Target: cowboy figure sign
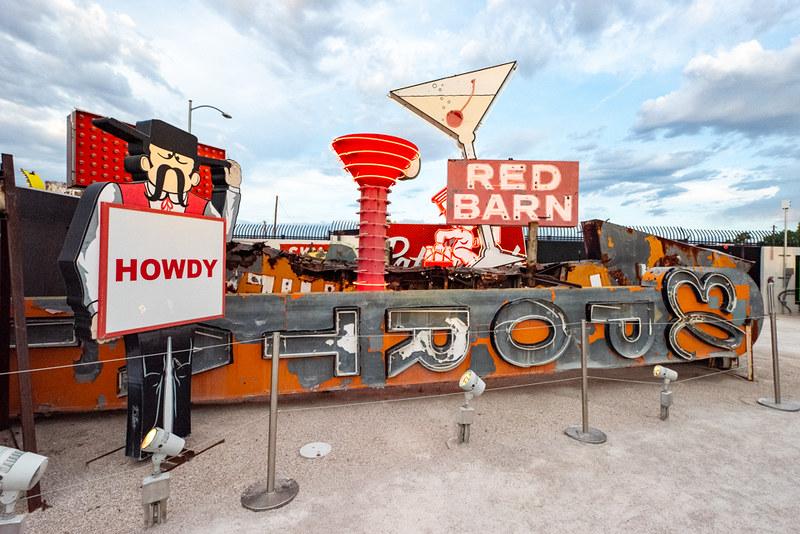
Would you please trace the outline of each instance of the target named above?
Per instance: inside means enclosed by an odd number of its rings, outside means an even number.
[[[78,290],[68,289],[70,304],[75,312],[76,330],[79,337],[85,340],[98,338],[97,324],[100,246],[99,233],[100,206],[104,203],[120,204],[131,207],[146,208],[172,213],[181,213],[226,219],[227,239],[231,237],[240,201],[241,170],[239,163],[198,156],[197,137],[158,119],[139,122],[134,127],[112,118],[100,118],[93,121],[95,126],[127,142],[129,155],[125,158],[125,170],[131,173],[134,183],[94,183],[86,189],[70,229],[60,261],[67,286]],[[200,183],[199,168],[202,164],[210,167],[215,187],[211,202],[195,194],[191,189]]]
[[[82,363],[98,362],[97,342],[123,336],[127,360],[128,425],[125,454],[141,458],[140,442],[148,430],[163,423],[163,397],[166,381],[172,382],[173,432],[185,438],[191,431],[190,406],[194,323],[224,315],[225,242],[231,237],[240,201],[241,169],[235,161],[199,157],[197,137],[158,119],[140,122],[134,127],[112,118],[94,118],[93,126],[127,143],[128,151],[123,168],[132,175],[133,183],[93,183],[84,192],[69,229],[59,261],[67,289],[68,301],[74,312],[76,334],[82,341]],[[210,167],[214,187],[210,202],[192,191],[200,182],[200,166]],[[165,374],[166,339],[172,339],[172,376]],[[101,371],[98,366],[81,366],[85,381],[94,380]]]

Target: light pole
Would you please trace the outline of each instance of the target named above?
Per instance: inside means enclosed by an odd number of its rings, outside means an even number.
[[[788,227],[788,212],[791,206],[791,200],[783,200],[781,206],[784,213],[784,238],[782,260],[782,266],[781,279],[783,282],[783,290],[788,289],[788,283],[789,281],[787,276],[786,269]]]
[[[192,101],[190,98],[188,101],[188,132],[191,133],[192,129],[192,112],[197,109],[204,108],[210,108],[215,110],[219,112],[223,117],[227,119],[231,119],[233,117],[231,115],[218,108],[214,106],[208,105],[204,105],[192,106]]]

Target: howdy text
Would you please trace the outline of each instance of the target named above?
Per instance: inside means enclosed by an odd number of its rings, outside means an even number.
[[[140,262],[136,257],[128,260],[116,259],[115,266],[115,278],[116,282],[135,281],[139,278],[150,281],[160,278],[168,279],[197,278],[203,276],[211,278],[219,259],[157,259],[151,258],[145,259]]]

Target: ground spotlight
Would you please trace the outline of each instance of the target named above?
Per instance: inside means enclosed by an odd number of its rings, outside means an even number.
[[[154,465],[154,474],[159,473],[161,464],[167,456],[174,456],[180,454],[185,444],[185,440],[178,436],[158,427],[153,427],[146,435],[141,444],[142,451],[152,453],[152,461]]]
[[[480,395],[484,392],[486,385],[484,381],[474,371],[470,369],[463,374],[459,381],[459,386],[465,393],[465,401],[463,405],[459,407],[459,412],[457,417],[458,431],[458,443],[468,443],[470,435],[470,426],[474,419],[474,409],[469,404],[470,400]]]
[[[467,400],[479,396],[484,392],[486,384],[471,368],[462,375],[459,381],[459,385],[462,390],[464,390],[467,395]]]
[[[18,450],[10,447],[0,446],[0,531],[8,534],[22,532],[23,515],[14,515],[15,505],[20,493],[32,489],[39,481],[43,475],[48,465],[48,458],[38,454]]]
[[[145,526],[149,527],[155,524],[166,522],[167,508],[167,503],[169,496],[169,473],[161,471],[161,465],[167,456],[174,456],[180,454],[185,444],[185,440],[161,428],[154,427],[146,435],[141,444],[141,450],[152,454],[152,459],[154,470],[152,474],[144,478],[142,485],[142,504],[145,516]]]
[[[658,365],[653,368],[653,376],[663,379],[660,399],[661,403],[660,412],[660,416],[661,420],[666,420],[669,416],[669,409],[672,404],[672,392],[669,388],[670,382],[677,380],[678,376],[677,372],[668,368]]]

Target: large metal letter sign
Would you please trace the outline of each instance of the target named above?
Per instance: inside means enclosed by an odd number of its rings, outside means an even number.
[[[740,346],[744,338],[744,331],[719,314],[702,311],[687,311],[682,308],[678,298],[679,288],[683,285],[688,285],[703,304],[710,304],[710,291],[716,287],[722,291],[722,300],[718,307],[721,312],[729,314],[735,310],[737,303],[735,288],[728,277],[720,273],[709,273],[701,278],[694,272],[684,269],[672,269],[665,275],[663,283],[664,299],[669,309],[676,317],[668,329],[666,335],[669,346],[678,356],[687,360],[694,360],[697,353],[684,349],[677,339],[682,330],[687,330],[696,338],[709,345],[731,351]],[[706,324],[728,335],[723,338],[718,337],[698,327],[697,324]]]
[[[282,333],[280,337],[281,343],[280,352],[281,358],[299,358],[323,356],[335,356],[334,373],[337,377],[350,376],[355,376],[360,373],[359,364],[358,321],[359,323],[358,310],[350,308],[346,309],[340,308],[334,310],[335,321],[334,328],[328,331],[322,331]],[[268,331],[265,335],[263,359],[271,359],[272,349],[272,333]]]
[[[467,353],[469,325],[469,309],[429,308],[419,308],[415,309],[388,309],[387,314],[387,332],[412,332],[410,337],[388,350],[386,357],[389,377],[396,376],[418,361],[427,369],[438,372],[448,371],[458,366],[464,359]],[[437,345],[432,336],[438,331],[447,333],[447,341],[442,345]]]
[[[492,344],[499,355],[510,364],[521,367],[528,367],[544,365],[558,359],[568,346],[572,337],[565,326],[567,322],[564,312],[554,303],[538,299],[517,299],[503,305],[494,317],[491,328]],[[548,332],[543,340],[532,343],[525,343],[515,339],[515,329],[535,327],[523,325],[532,321],[544,322]]]
[[[654,302],[602,303],[595,302],[588,305],[590,322],[606,323],[606,337],[611,347],[620,355],[626,358],[634,359],[642,357],[650,350],[654,341],[653,329],[654,307]],[[628,331],[629,326],[631,330],[630,335]]]

